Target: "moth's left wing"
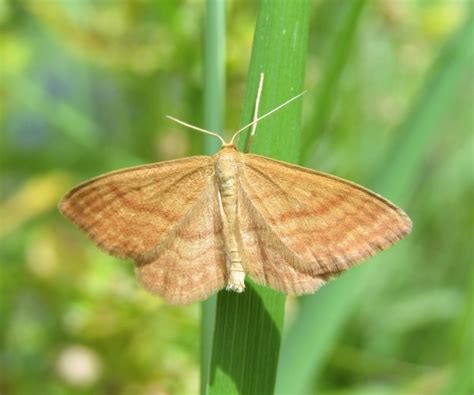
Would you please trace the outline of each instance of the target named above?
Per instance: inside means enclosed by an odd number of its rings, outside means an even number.
[[[224,286],[226,273],[222,230],[212,157],[203,156],[188,158],[125,169],[100,176],[72,189],[60,203],[60,210],[91,237],[101,248],[118,257],[134,259],[140,279],[147,288],[161,295],[170,303],[185,304],[200,300]]]
[[[100,247],[115,256],[123,258],[141,259],[146,255],[158,249],[168,239],[170,234],[183,220],[199,198],[214,181],[213,158],[206,156],[197,156],[130,168],[108,173],[90,180],[71,190],[62,200],[59,207],[61,212],[83,230]]]
[[[324,279],[339,273],[392,244],[406,235],[411,230],[411,221],[403,211],[382,197],[358,185],[330,175],[252,154],[241,155],[239,166],[240,201],[239,206],[239,223],[244,254],[249,255],[244,263],[246,271],[252,272],[247,266],[257,265],[271,265],[264,260],[269,257],[274,268],[283,265],[292,270],[315,278]],[[250,217],[251,225],[245,226],[244,221],[246,216]],[[303,293],[308,291],[300,292],[295,289],[292,293]],[[255,236],[259,232],[265,236]],[[274,250],[280,251],[276,257]]]

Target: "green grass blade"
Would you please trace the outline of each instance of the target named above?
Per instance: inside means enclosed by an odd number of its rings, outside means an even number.
[[[431,148],[431,143],[439,138],[444,131],[436,126],[445,115],[462,79],[469,70],[471,63],[472,51],[470,46],[474,29],[474,21],[472,16],[462,30],[449,42],[445,45],[433,67],[419,99],[409,113],[406,122],[402,123],[401,130],[397,133],[398,139],[390,154],[386,156],[386,162],[377,164],[377,168],[381,170],[368,186],[402,204],[408,200],[407,196],[420,175],[423,160]],[[299,314],[290,330],[282,348],[281,361],[276,392],[280,394],[291,393],[306,393],[321,372],[328,353],[335,343],[339,332],[360,298],[365,284],[372,280],[371,274],[377,266],[375,261],[382,258],[375,257],[370,265],[363,265],[346,273],[337,280],[326,286],[313,296],[304,299]]]
[[[474,269],[472,269],[470,274],[471,278],[471,284],[466,295],[465,312],[460,316],[459,325],[455,334],[456,338],[455,355],[454,354],[455,362],[452,371],[451,376],[444,387],[439,393],[443,395],[457,394],[462,395],[469,395],[473,393],[474,389],[474,377],[472,373],[474,369],[474,335],[474,320],[471,318],[474,311]]]
[[[404,192],[411,189],[410,185],[413,181],[413,176],[421,166],[421,162],[425,159],[423,155],[419,155],[420,147],[428,147],[431,140],[437,137],[432,132],[440,133],[444,131],[436,126],[444,114],[448,104],[459,88],[459,82],[472,65],[474,54],[473,48],[474,26],[474,14],[471,14],[464,26],[450,41],[446,43],[440,55],[433,66],[428,76],[427,82],[417,102],[409,113],[407,118],[397,133],[399,137],[391,152],[389,152],[386,166],[379,166],[373,181],[374,185],[382,191],[390,191],[392,198],[402,197]]]
[[[338,84],[347,63],[356,36],[355,32],[359,23],[362,12],[366,3],[364,0],[353,0],[349,5],[342,21],[333,43],[331,46],[332,50],[329,54],[324,68],[323,77],[319,86],[316,98],[314,111],[309,124],[311,129],[306,131],[303,135],[302,156],[302,163],[305,163],[312,152],[312,147],[316,137],[320,136],[327,124],[333,106]]]
[[[225,2],[217,0],[206,0],[206,15],[204,29],[204,123],[204,128],[220,133],[223,129],[225,94]],[[216,302],[216,296],[213,295],[201,304],[201,338],[200,391],[201,395],[206,395],[212,349],[212,340],[215,322]],[[205,136],[205,152],[211,155],[219,149],[219,140],[210,136]]]
[[[240,295],[223,291],[218,294],[215,332],[214,336],[209,393],[213,394],[272,394],[274,389],[284,314],[285,296],[265,288],[247,282],[247,291]],[[309,18],[309,4],[307,0],[290,2],[283,0],[263,0],[260,5],[253,47],[242,121],[242,126],[251,119],[260,72],[265,72],[265,86],[261,101],[260,112],[262,114],[303,90]],[[297,101],[259,124],[251,151],[288,161],[297,162],[299,154],[301,113],[302,103]]]

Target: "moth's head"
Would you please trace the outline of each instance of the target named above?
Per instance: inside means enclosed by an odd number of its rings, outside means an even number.
[[[236,145],[234,143],[230,142],[231,143],[225,143],[221,145],[220,151],[224,150],[229,152],[232,151],[238,151],[238,149]]]

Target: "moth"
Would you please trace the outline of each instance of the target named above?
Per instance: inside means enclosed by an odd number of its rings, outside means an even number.
[[[114,256],[134,260],[139,278],[146,288],[160,295],[170,304],[187,304],[204,299],[221,288],[237,292],[244,291],[246,274],[255,282],[294,296],[314,292],[331,278],[398,241],[411,231],[411,220],[401,209],[379,195],[363,187],[335,176],[238,150],[235,141],[239,133],[288,103],[295,97],[236,132],[228,144],[217,133],[223,145],[214,156],[197,156],[123,169],[96,177],[72,189],[60,202],[60,211],[86,233],[98,246]],[[185,124],[209,134],[214,133]]]

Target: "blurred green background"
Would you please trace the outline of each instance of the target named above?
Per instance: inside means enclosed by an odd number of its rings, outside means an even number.
[[[139,287],[130,263],[118,261],[101,252],[57,212],[57,202],[68,189],[87,178],[122,167],[204,153],[204,137],[165,120],[167,113],[202,126],[204,1],[138,0],[104,1],[82,0],[0,0],[0,117],[1,121],[0,252],[0,394],[190,394],[199,392],[199,304],[186,307],[168,306]],[[415,221],[412,235],[379,257],[363,287],[361,299],[350,307],[346,319],[339,321],[336,334],[325,341],[326,352],[311,366],[309,393],[346,394],[394,394],[471,393],[473,361],[473,238],[474,202],[473,29],[466,29],[473,4],[466,0],[381,0],[362,2],[349,35],[340,34],[351,2],[313,1],[304,104],[304,164],[367,185],[374,179]],[[252,1],[227,1],[226,74],[226,128],[235,131],[239,122],[257,10]],[[283,342],[283,359],[294,327],[308,328],[304,354],[290,356],[304,361],[316,351],[311,346],[317,333],[305,323],[304,298],[288,300],[286,319],[288,343]],[[406,155],[406,168],[386,169],[380,165],[393,152]],[[348,275],[326,287],[358,287]],[[331,301],[323,306],[329,319],[333,313]]]

